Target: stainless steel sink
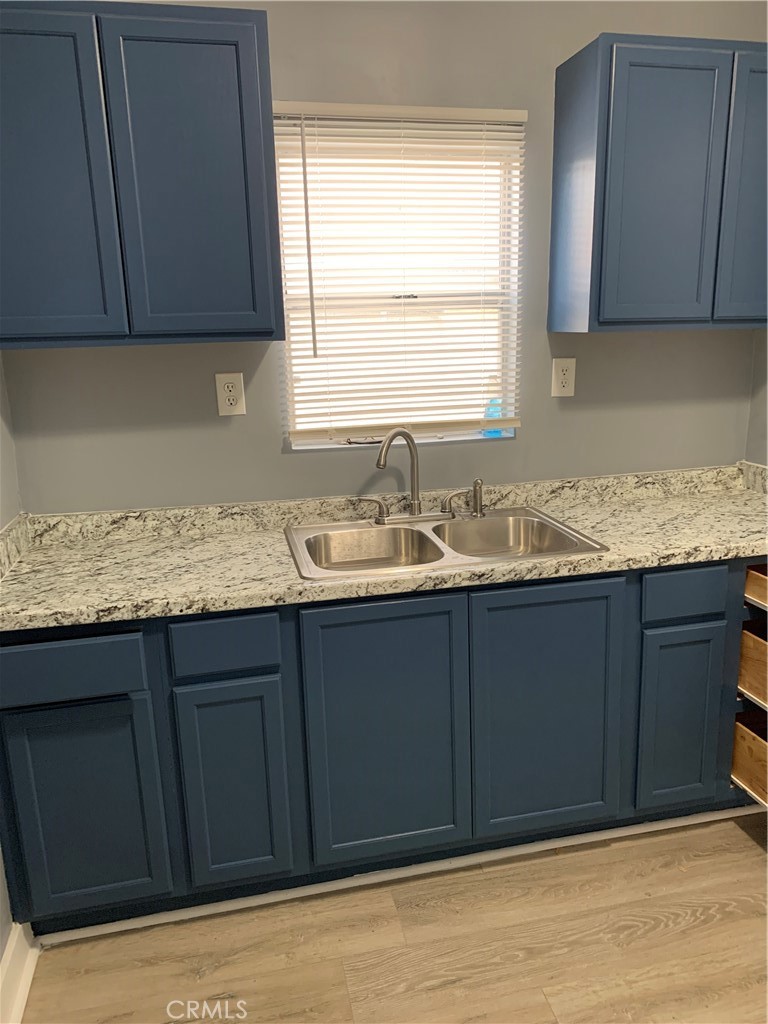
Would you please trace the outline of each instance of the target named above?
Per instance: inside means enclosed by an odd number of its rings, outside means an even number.
[[[286,536],[300,575],[307,579],[337,578],[350,575],[367,576],[396,575],[417,571],[458,569],[489,562],[603,551],[607,548],[533,508],[494,509],[479,519],[460,514],[454,518],[447,514],[406,518],[403,523],[378,525],[373,520],[286,528]]]
[[[442,523],[433,528],[434,532],[449,548],[464,555],[485,558],[493,556],[498,558],[559,553],[565,553],[579,547],[579,541],[563,529],[539,518],[528,515],[505,514],[474,519],[458,519]]]
[[[311,536],[306,539],[306,550],[313,563],[321,569],[344,573],[419,566],[434,562],[444,557],[444,551],[426,533],[412,528],[395,526],[379,526],[373,528],[363,528],[328,531]]]

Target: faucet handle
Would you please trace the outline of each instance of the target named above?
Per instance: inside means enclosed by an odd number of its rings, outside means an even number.
[[[360,495],[356,500],[374,502],[378,507],[378,514],[376,517],[376,521],[378,522],[383,520],[390,516],[390,510],[388,504],[383,499],[373,496],[364,496]]]
[[[466,488],[460,488],[451,492],[444,497],[441,503],[441,512],[455,515],[453,508],[453,499],[459,496],[469,496],[471,492]]]

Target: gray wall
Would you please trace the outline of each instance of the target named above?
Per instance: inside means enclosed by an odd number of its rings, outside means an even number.
[[[528,108],[529,116],[526,169],[525,266],[522,339],[522,426],[516,441],[491,441],[427,447],[422,455],[423,481],[427,487],[459,486],[479,474],[490,482],[730,463],[744,457],[750,412],[754,332],[685,332],[586,336],[546,335],[546,308],[554,68],[602,31],[765,39],[765,17],[762,3],[717,2],[615,3],[352,3],[265,3],[270,21],[272,71],[275,98],[346,102]],[[402,473],[376,474],[372,450],[284,453],[281,432],[280,344],[241,343],[98,350],[7,352],[5,359],[14,423],[23,505],[33,512],[148,506],[377,490],[403,485]],[[213,372],[243,370],[247,381],[248,417],[219,419],[215,411]],[[549,397],[550,359],[555,355],[577,356],[577,398],[560,401]],[[401,451],[393,462],[406,465]]]
[[[2,364],[0,360],[0,528],[6,525],[20,510],[15,452],[9,421],[9,410],[5,384],[2,371]],[[12,922],[1,853],[0,855],[0,957],[4,951],[10,932]]]
[[[0,528],[6,525],[20,510],[15,452],[9,421],[9,410],[5,383],[2,372],[2,362],[0,362]],[[4,950],[9,936],[12,922],[1,853],[0,855],[0,957]]]
[[[0,853],[0,958],[5,949],[11,931],[12,921],[4,870],[1,852]]]
[[[2,360],[0,360],[0,529],[10,522],[21,509],[15,447],[12,430],[10,406],[4,377]]]
[[[765,465],[768,461],[768,448],[766,407],[768,402],[766,391],[766,378],[768,371],[766,336],[764,332],[755,332],[754,360],[753,365],[753,381],[745,458],[749,461]]]

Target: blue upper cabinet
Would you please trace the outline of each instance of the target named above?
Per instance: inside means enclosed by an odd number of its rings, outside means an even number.
[[[0,12],[0,305],[0,337],[119,335],[128,331],[109,148],[99,68],[95,17],[86,15],[23,11]]]
[[[743,319],[766,319],[766,280],[768,273],[766,262],[766,197],[768,190],[766,175],[766,124],[768,117],[766,98],[766,53],[738,52],[736,57],[733,97],[724,189],[715,309],[716,320]]]
[[[614,52],[603,229],[603,249],[600,313],[601,321],[690,321],[711,319],[722,177],[720,173],[727,131],[732,57],[730,53],[677,49],[652,50],[646,47],[616,46]]]
[[[272,129],[264,14],[253,24],[221,24],[203,20],[210,12],[202,11],[200,21],[164,21],[140,17],[103,17],[99,19],[121,215],[132,332],[143,334],[198,334],[249,331],[268,334],[274,330],[277,302],[270,243],[274,230],[267,201]]]
[[[2,13],[2,171],[2,250],[0,306],[4,344],[108,343],[283,337],[283,315],[266,14],[255,11],[135,4],[78,2],[36,5]]]
[[[548,329],[573,332],[682,327],[754,326],[765,319],[766,154],[765,147],[765,45],[757,43],[603,35],[558,68],[556,82],[552,222]]]
[[[614,817],[618,814],[622,626],[625,582],[613,579],[498,590],[470,596],[472,631],[472,705],[475,835],[489,837],[528,832]]]

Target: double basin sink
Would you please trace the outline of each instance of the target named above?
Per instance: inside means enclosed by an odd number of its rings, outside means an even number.
[[[381,525],[368,521],[286,528],[286,536],[300,575],[308,580],[354,575],[363,576],[400,574],[412,570],[438,570],[469,567],[477,564],[536,556],[567,555],[608,550],[607,548],[533,508],[518,508],[491,510],[481,517],[420,516],[397,523]]]

